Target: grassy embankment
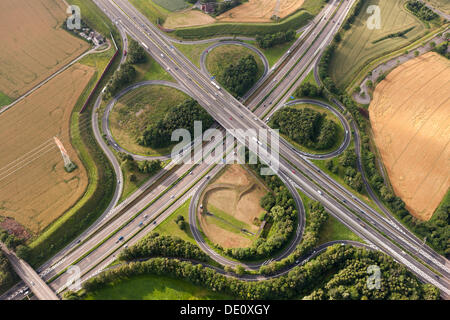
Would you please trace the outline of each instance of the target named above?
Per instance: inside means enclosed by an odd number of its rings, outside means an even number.
[[[111,284],[93,293],[88,294],[85,299],[88,300],[222,300],[235,299],[234,297],[221,293],[217,293],[190,283],[184,280],[175,279],[170,277],[163,277],[155,275],[143,275],[141,276],[132,277],[129,279]]]
[[[141,133],[149,126],[164,118],[164,117],[171,108],[183,102],[188,96],[184,93],[176,89],[169,87],[154,85],[139,88],[128,93],[119,99],[110,116],[110,130],[116,142],[124,149],[135,154],[151,156],[160,156],[170,154],[171,146],[158,149],[154,149],[140,145],[135,141]]]
[[[332,241],[341,240],[349,240],[362,242],[363,240],[361,239],[354,233],[344,225],[335,218],[333,216],[329,215],[328,219],[325,223],[320,230],[319,237],[318,245],[328,242]],[[302,192],[298,190],[299,195],[300,195],[304,205],[306,216],[306,224],[308,224],[308,219],[310,212],[309,204],[313,201]]]

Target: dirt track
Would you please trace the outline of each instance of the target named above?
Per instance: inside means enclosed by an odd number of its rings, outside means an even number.
[[[206,208],[214,207],[221,211],[246,224],[249,231],[256,233],[259,228],[253,224],[254,218],[257,218],[264,210],[259,203],[261,197],[265,195],[267,191],[252,175],[239,165],[230,165],[206,190],[201,202],[206,204]],[[214,223],[216,218],[208,216],[200,215],[199,219],[202,229],[207,237],[212,241],[226,248],[247,247],[251,245],[252,241],[238,232],[234,233],[228,230],[223,229]]]
[[[450,186],[450,62],[436,53],[428,53],[420,57],[409,61],[395,69],[376,88],[373,99],[369,109],[371,123],[376,143],[396,194],[401,197],[412,214],[422,220],[428,220],[432,215]]]

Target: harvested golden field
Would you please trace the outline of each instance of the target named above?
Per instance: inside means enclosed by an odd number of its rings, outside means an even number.
[[[70,142],[69,129],[70,118],[73,107],[94,73],[94,69],[80,64],[75,64],[0,116],[0,139],[2,147],[0,159],[0,216],[11,217],[35,234],[40,232],[67,210],[76,203],[86,190],[87,184],[87,173],[77,155]],[[62,156],[54,141],[53,136],[57,136],[78,168],[71,173],[65,171]]]
[[[283,18],[293,13],[302,7],[304,0],[250,0],[218,16],[217,19],[222,22],[246,22],[250,23],[267,22],[273,22],[271,18],[276,12],[277,1],[278,3],[279,1],[277,17]]]
[[[15,99],[80,55],[90,47],[88,43],[71,35],[61,27],[67,16],[65,12],[66,8],[63,1],[57,0],[1,0],[0,5],[0,37],[2,41],[2,48],[0,52],[0,91],[11,98]]]
[[[183,11],[177,12],[171,12],[166,19],[164,23],[163,27],[169,29],[173,29],[183,27],[187,27],[205,25],[210,24],[215,22],[214,18],[200,11],[188,9]]]
[[[409,61],[393,70],[376,88],[372,102],[369,108],[370,118],[375,140],[393,187],[397,195],[401,197],[412,214],[422,220],[428,220],[432,215],[450,186],[450,61],[434,53],[429,53]]]
[[[202,229],[205,234],[211,241],[220,245],[225,248],[247,247],[252,245],[252,236],[257,233],[259,227],[253,223],[265,211],[260,205],[260,200],[268,191],[262,183],[257,180],[253,175],[240,165],[229,165],[224,172],[207,187],[202,197],[201,202],[205,210],[203,214],[199,214],[199,219]]]

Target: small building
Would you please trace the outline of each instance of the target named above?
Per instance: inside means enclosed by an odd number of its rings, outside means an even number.
[[[208,13],[206,14],[214,13],[215,9],[214,7],[214,3],[206,3],[202,4],[201,8],[203,12]]]
[[[98,34],[93,37],[93,41],[96,46],[100,45],[104,43],[104,39],[102,35]]]

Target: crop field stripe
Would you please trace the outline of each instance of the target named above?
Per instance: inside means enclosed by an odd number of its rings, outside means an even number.
[[[370,30],[366,29],[366,21],[368,17],[366,10],[369,5],[374,4],[377,0],[368,0],[363,6],[354,23],[349,30],[344,31],[343,38],[337,47],[334,56],[330,63],[330,71],[332,78],[339,87],[348,87],[356,75],[374,60],[378,58],[405,47],[409,45],[425,34],[430,32],[420,20],[405,9],[403,5],[404,0],[392,0],[379,3],[381,10],[382,30]],[[391,34],[404,31],[409,28],[413,28],[402,37],[392,37],[375,43],[373,42]]]
[[[40,150],[36,151],[37,152],[28,158],[22,160],[22,163],[19,163],[4,172],[0,172],[0,182],[21,169],[25,168],[27,166],[34,161],[40,158],[44,155],[53,150],[53,149],[57,149],[57,145],[51,145],[51,144],[44,147]]]

